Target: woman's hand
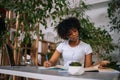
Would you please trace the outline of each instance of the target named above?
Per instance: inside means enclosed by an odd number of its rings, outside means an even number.
[[[102,60],[104,61],[100,61],[94,64],[93,67],[99,69],[103,69],[107,68],[107,65],[110,64],[110,61],[106,60]]]
[[[102,61],[98,64],[100,65],[97,67],[101,69],[105,68],[106,68],[106,67],[110,62],[106,60]]]
[[[43,65],[45,67],[51,67],[52,65],[53,64],[49,61],[45,61]]]

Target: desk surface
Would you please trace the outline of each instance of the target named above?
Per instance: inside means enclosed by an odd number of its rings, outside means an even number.
[[[119,75],[120,75],[119,73],[109,72],[110,73],[106,72],[86,72],[83,74],[78,76],[74,76],[67,73],[67,71],[56,70],[52,70],[46,69],[42,67],[38,67],[24,66],[0,66],[0,73],[5,74],[20,76],[25,77],[38,79],[47,80],[57,80],[55,79],[60,80],[119,80]]]

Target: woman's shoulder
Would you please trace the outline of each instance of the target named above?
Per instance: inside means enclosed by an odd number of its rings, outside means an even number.
[[[67,46],[67,41],[63,41],[59,43],[56,49],[60,52],[62,52],[64,48],[65,49]]]
[[[91,45],[83,41],[81,41],[80,44],[85,46],[89,46]]]
[[[59,46],[63,46],[68,44],[68,41],[62,41],[57,45]]]

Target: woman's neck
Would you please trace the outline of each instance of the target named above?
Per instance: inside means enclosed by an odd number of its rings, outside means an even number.
[[[77,46],[80,42],[80,40],[78,39],[75,41],[73,41],[69,40],[69,44],[72,48],[73,47]]]

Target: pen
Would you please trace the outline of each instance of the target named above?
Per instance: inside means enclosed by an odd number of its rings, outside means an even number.
[[[48,55],[46,53],[46,61],[48,61]]]
[[[51,65],[51,64],[48,59],[48,55],[46,53],[46,55],[47,67],[50,67]]]

